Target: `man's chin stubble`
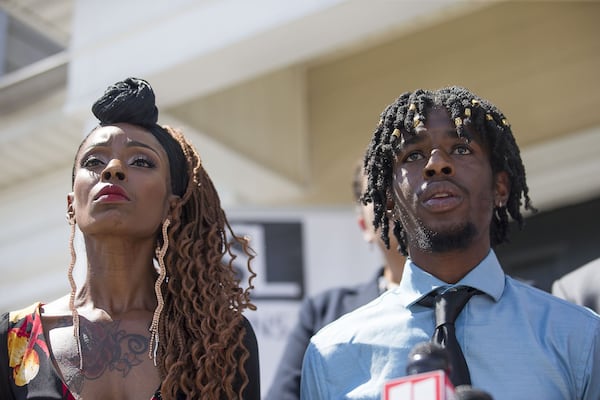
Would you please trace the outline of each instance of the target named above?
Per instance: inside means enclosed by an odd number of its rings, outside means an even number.
[[[435,231],[423,226],[418,230],[416,239],[414,242],[416,246],[424,252],[433,253],[441,253],[450,251],[467,249],[476,234],[476,227],[471,223],[467,223],[462,225],[449,228],[442,231]]]

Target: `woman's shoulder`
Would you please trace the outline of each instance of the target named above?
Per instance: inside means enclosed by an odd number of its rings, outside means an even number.
[[[242,326],[245,332],[244,337],[244,344],[249,350],[258,348],[257,340],[254,328],[250,320],[246,316],[242,315]]]
[[[71,310],[69,304],[69,294],[48,303],[44,304],[41,308],[41,314],[45,317],[58,317],[67,316],[71,315]]]
[[[50,303],[36,302],[20,309],[9,311],[5,311],[0,314],[0,332],[6,334],[8,330],[19,327],[31,329],[35,326],[39,326],[46,325],[42,322],[47,322],[48,317],[62,317],[70,314],[70,310],[68,304],[68,296],[58,299]]]
[[[256,400],[260,399],[260,378],[259,355],[258,345],[254,329],[250,321],[246,316],[242,315],[242,321],[245,332],[243,343],[249,354],[244,366],[248,379],[248,385],[244,390],[243,400],[257,399]]]
[[[36,302],[26,307],[16,310],[3,312],[1,316],[1,320],[0,329],[5,330],[11,325],[17,324],[24,320],[33,318],[37,315],[39,315],[39,311],[42,304],[41,302]]]
[[[253,330],[253,328],[252,324],[248,318],[244,315],[242,313],[242,325],[244,328],[248,328],[251,330]]]

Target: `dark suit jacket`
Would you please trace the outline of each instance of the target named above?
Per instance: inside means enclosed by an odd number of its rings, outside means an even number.
[[[371,301],[380,295],[379,280],[383,273],[383,268],[380,268],[375,276],[368,282],[352,287],[342,287],[330,289],[313,297],[307,298],[303,301],[300,309],[298,321],[288,338],[286,346],[269,391],[266,396],[266,400],[296,400],[300,398],[300,382],[303,357],[311,337],[321,328],[345,314]]]
[[[600,313],[600,257],[578,268],[555,281],[552,286],[552,294],[559,297],[579,305],[587,307],[593,310],[597,313]]]

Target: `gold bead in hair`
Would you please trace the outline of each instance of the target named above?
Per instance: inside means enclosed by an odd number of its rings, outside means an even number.
[[[505,126],[509,126],[509,124],[507,120],[506,119],[502,119],[502,124]]]
[[[463,122],[461,118],[460,117],[456,117],[454,120],[455,124],[456,127],[460,127],[461,126]]]
[[[465,108],[464,113],[465,117],[470,117],[471,115],[471,109],[469,108]]]
[[[409,106],[409,111],[416,111],[417,108],[415,104],[413,103],[412,102]]]
[[[417,114],[416,113],[413,119],[413,127],[417,127],[421,122],[421,116]]]
[[[392,133],[392,136],[397,138],[400,137],[401,133],[399,129],[397,128],[396,127]]]
[[[382,126],[384,121],[383,118],[379,120],[378,126]]]
[[[486,114],[486,118],[488,121],[492,121],[493,120],[493,116],[492,118],[491,114],[487,113],[489,114]]]
[[[478,106],[480,104],[479,100],[475,99],[472,99],[471,102],[473,106]]]

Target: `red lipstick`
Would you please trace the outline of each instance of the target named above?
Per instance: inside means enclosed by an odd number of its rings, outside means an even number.
[[[129,198],[124,190],[120,186],[114,185],[107,185],[102,188],[97,194],[94,198],[95,201],[109,202],[129,201]]]

